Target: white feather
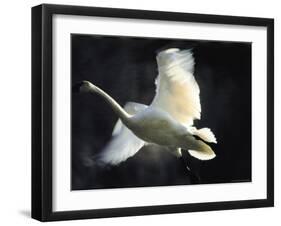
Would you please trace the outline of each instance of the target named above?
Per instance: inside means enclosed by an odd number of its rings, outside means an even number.
[[[122,123],[120,119],[119,119],[114,127],[111,140],[109,142],[99,155],[98,154],[97,159],[100,163],[107,164],[116,165],[126,160],[134,155],[141,149],[145,142],[136,136]],[[148,107],[146,105],[130,102],[128,102],[124,107],[125,111],[130,114],[133,115],[140,111],[141,111]]]
[[[194,67],[194,59],[191,50],[187,50],[169,49],[170,50],[163,51],[158,54],[157,57],[158,68],[159,74],[156,80],[156,95],[151,105],[162,109],[169,113],[172,117],[182,124],[189,126],[193,125],[193,119],[200,119],[201,110],[200,99],[199,95],[200,93],[199,87],[193,75]]]
[[[194,59],[191,50],[181,50],[173,48],[160,52],[157,56],[157,61],[159,74],[155,81],[156,87],[156,94],[150,106],[130,102],[126,104],[124,109],[112,98],[99,88],[86,81],[83,83],[91,92],[95,92],[105,99],[116,113],[122,120],[119,119],[114,127],[111,140],[97,158],[100,162],[108,164],[116,165],[137,153],[146,142],[162,145],[169,147],[177,147],[178,152],[174,152],[177,156],[181,156],[181,148],[188,150],[193,157],[203,160],[208,160],[214,158],[215,154],[209,145],[200,140],[197,141],[192,135],[196,135],[208,142],[216,142],[216,138],[209,128],[198,129],[192,127],[194,119],[200,119],[201,115],[200,92],[199,87],[193,75],[194,69]],[[183,134],[187,135],[183,139]],[[122,122],[126,123],[125,127]]]
[[[181,50],[173,48],[160,52],[157,56],[157,61],[159,74],[155,81],[156,87],[156,94],[151,105],[162,109],[169,113],[172,117],[180,123],[186,126],[189,130],[193,128],[192,134],[199,136],[202,139],[208,142],[212,142],[216,143],[216,138],[210,129],[206,128],[198,130],[194,127],[192,127],[194,119],[200,119],[201,117],[200,90],[193,74],[195,61],[191,50]],[[211,149],[206,151],[189,150],[190,155],[201,160],[207,160],[215,157],[215,153]]]
[[[210,143],[217,143],[217,142],[216,138],[214,134],[211,130],[210,128],[206,128],[198,129],[195,127],[190,127],[189,130],[192,134],[197,136],[201,138],[203,140]]]
[[[190,150],[188,150],[189,154],[194,157],[200,160],[210,160],[216,157],[216,154],[211,149],[207,151]]]
[[[134,135],[127,127],[123,126],[122,127],[122,128],[118,135],[113,137],[100,154],[97,159],[100,163],[107,164],[116,165],[126,160],[134,155],[141,149],[144,144],[144,141],[143,141]]]

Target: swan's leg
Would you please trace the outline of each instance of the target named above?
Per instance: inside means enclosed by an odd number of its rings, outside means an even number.
[[[190,176],[192,181],[195,183],[199,183],[201,179],[200,176],[200,171],[201,161],[197,160],[198,159],[191,158],[187,150],[181,149],[182,159],[186,168],[188,171],[189,176]]]
[[[179,148],[178,147],[178,151],[181,153],[181,157],[187,170],[190,171],[191,171],[190,167],[189,166],[187,155],[187,154],[183,149]]]

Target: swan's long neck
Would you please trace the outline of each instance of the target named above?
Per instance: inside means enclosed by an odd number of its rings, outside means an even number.
[[[81,87],[80,86],[80,91],[95,93],[102,97],[111,107],[113,110],[125,124],[131,123],[130,122],[131,115],[129,115],[114,99],[101,89],[98,87],[87,81],[83,81]]]

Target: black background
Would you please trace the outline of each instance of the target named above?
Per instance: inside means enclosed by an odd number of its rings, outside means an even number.
[[[215,159],[208,161],[200,161],[190,157],[189,161],[192,171],[200,177],[200,181],[186,170],[182,161],[158,147],[144,147],[134,156],[118,166],[109,168],[100,168],[93,162],[93,156],[100,151],[110,139],[117,117],[108,105],[98,96],[79,93],[72,93],[72,186],[72,190],[85,189],[146,186],[192,184],[197,183],[221,183],[247,181],[251,181],[251,43],[246,43],[195,41],[147,38],[117,37],[71,34],[72,85],[83,80],[88,80],[101,88],[115,99],[120,105],[124,105],[128,100],[150,105],[155,93],[154,81],[157,75],[156,55],[158,51],[168,48],[175,47],[183,49],[193,48],[195,60],[195,76],[200,88],[200,94],[202,110],[201,121],[195,121],[196,128],[209,127],[215,134],[219,144],[211,144],[217,155]]]

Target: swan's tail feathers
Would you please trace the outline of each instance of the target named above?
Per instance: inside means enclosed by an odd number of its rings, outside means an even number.
[[[199,145],[197,150],[188,150],[189,154],[194,157],[200,160],[210,160],[216,157],[216,155],[215,153],[210,146],[199,140],[198,139]]]
[[[203,140],[210,143],[217,143],[216,137],[215,136],[213,132],[208,128],[201,128],[203,129],[199,129],[194,131],[194,135],[195,135],[199,137]]]

